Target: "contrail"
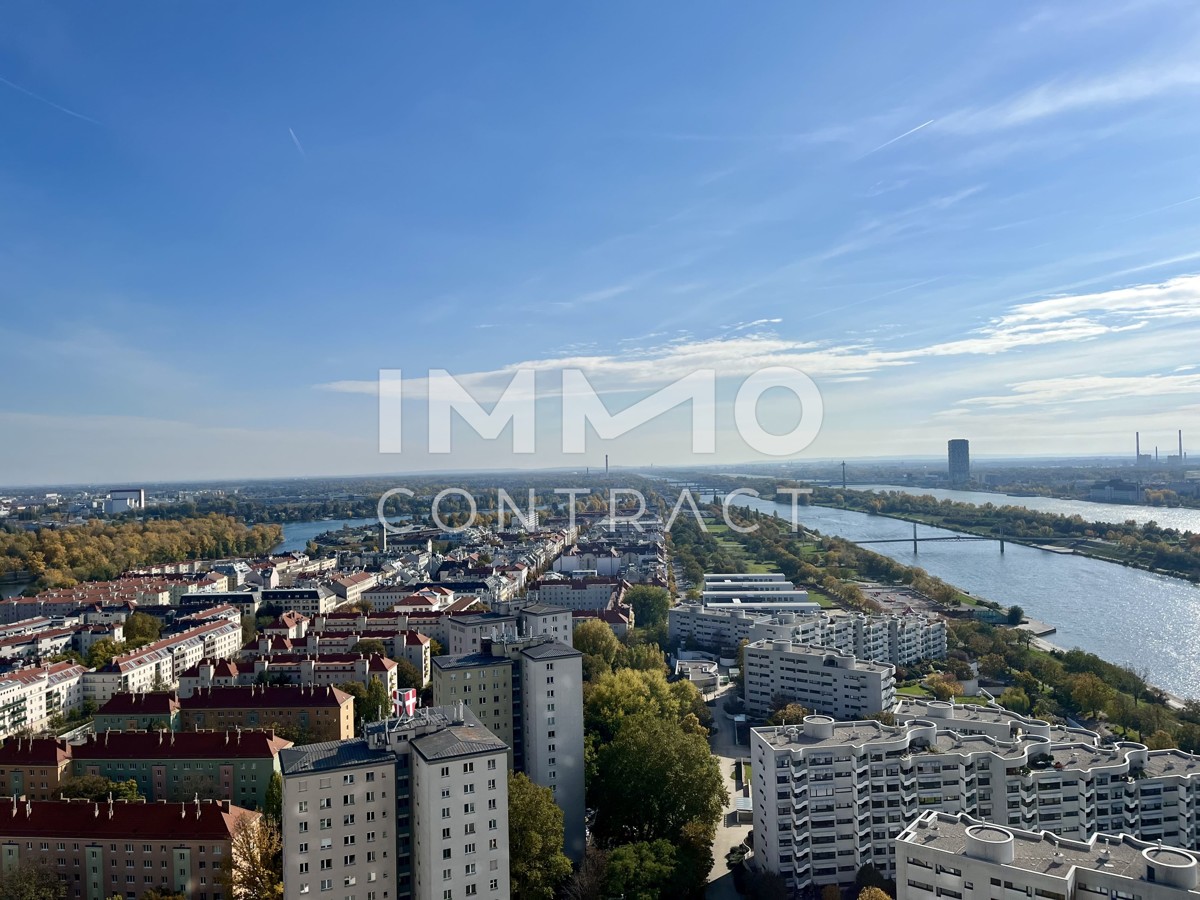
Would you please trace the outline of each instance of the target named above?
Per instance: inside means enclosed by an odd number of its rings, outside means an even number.
[[[929,120],[878,146],[864,154],[860,159],[870,155],[904,138],[913,134],[934,123],[937,120]]]
[[[1180,206],[1192,203],[1200,200],[1200,195],[1143,212],[1126,218],[1119,221],[1130,221]]]
[[[28,96],[65,114],[92,124],[98,125],[102,124],[94,119],[88,116],[60,105],[46,98],[39,95],[28,89],[7,79],[0,76],[0,82]]]
[[[293,130],[289,126],[288,131],[294,144],[302,157],[306,159],[306,153],[301,143]]]

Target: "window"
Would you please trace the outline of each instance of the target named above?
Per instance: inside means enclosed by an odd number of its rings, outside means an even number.
[[[490,771],[494,771],[496,768],[496,759],[489,759],[487,763],[487,769]]]
[[[306,813],[308,810],[308,800],[303,800],[298,802],[298,813]]]
[[[449,777],[450,771],[448,766],[442,766],[440,772],[440,776],[443,778]]]
[[[464,815],[469,815],[475,812],[474,802],[467,802],[469,803],[464,803],[463,808]]]
[[[474,762],[467,762],[463,764],[463,774],[469,774],[474,772]]]
[[[343,784],[348,785],[353,784],[355,780],[354,774],[344,774],[343,777]]]

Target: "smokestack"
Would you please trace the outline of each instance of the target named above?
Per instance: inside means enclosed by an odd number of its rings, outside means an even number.
[[[1135,461],[1140,463],[1140,432],[1135,432]]]
[[[609,475],[609,459],[608,454],[605,454],[605,477],[607,478]]]
[[[1182,432],[1181,428],[1178,432],[1178,451],[1179,461],[1182,465],[1183,457],[1183,451]]]

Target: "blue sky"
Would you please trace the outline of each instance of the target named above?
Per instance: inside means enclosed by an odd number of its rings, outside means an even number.
[[[1166,447],[1177,428],[1200,432],[1200,9],[1187,2],[1044,4],[584,4],[53,4],[9,4],[0,16],[0,333],[6,388],[0,396],[0,483],[295,475],[558,464],[712,462],[754,458],[734,432],[728,402],[742,379],[762,365],[790,365],[809,373],[824,397],[824,426],[806,456],[940,455],[947,437],[970,437],[976,455],[1131,453],[1133,430]],[[693,457],[682,409],[609,444],[593,440],[586,461],[558,452],[558,371],[580,366],[614,410],[699,367],[718,371],[718,454]],[[525,363],[538,370],[538,453],[526,456],[459,430],[452,455],[424,454],[420,389],[428,369],[447,368],[486,401]],[[381,367],[405,372],[405,453],[379,454],[376,385]],[[795,401],[774,391],[758,407],[765,428],[786,431],[799,415]]]

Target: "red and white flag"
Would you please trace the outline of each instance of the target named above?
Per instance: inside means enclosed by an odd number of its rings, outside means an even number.
[[[415,689],[406,689],[392,691],[393,707],[393,715],[398,716],[403,715],[414,716],[417,703],[417,693]]]

